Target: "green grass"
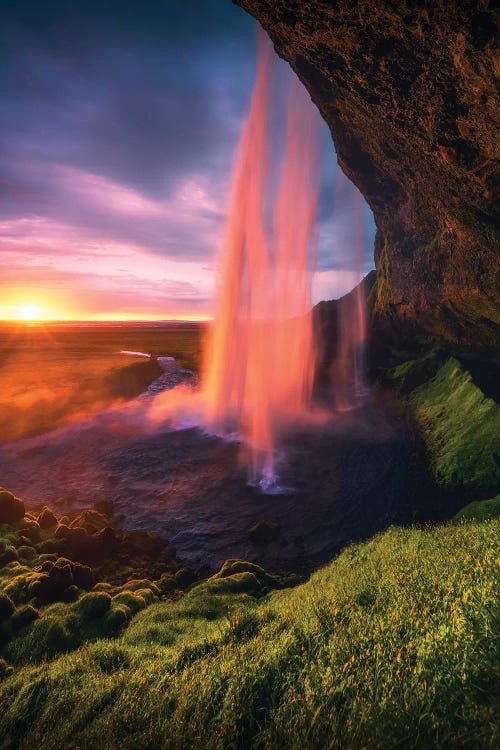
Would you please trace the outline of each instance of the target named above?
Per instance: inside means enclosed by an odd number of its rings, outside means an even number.
[[[350,546],[303,585],[255,598],[257,575],[239,564],[237,574],[211,579],[197,586],[178,602],[155,602],[135,615],[120,638],[96,640],[71,653],[23,667],[1,683],[0,747],[31,748],[47,747],[82,748],[291,748],[494,748],[500,740],[498,725],[499,673],[498,546],[500,521],[443,525],[425,530],[392,528],[363,544]]]
[[[460,489],[476,496],[484,496],[498,491],[500,480],[500,408],[492,399],[486,398],[482,392],[472,381],[470,374],[462,368],[457,360],[450,358],[441,366],[436,375],[413,390],[409,397],[422,431],[436,483],[446,489]]]

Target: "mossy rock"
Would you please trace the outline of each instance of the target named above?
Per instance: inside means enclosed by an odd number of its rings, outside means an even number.
[[[47,563],[49,563],[54,564],[58,557],[57,553],[43,553],[38,555],[38,558],[39,564],[43,565]]]
[[[261,583],[253,573],[245,571],[222,578],[211,578],[202,585],[207,587],[210,594],[222,595],[227,594],[246,593],[252,595],[257,596],[263,593]]]
[[[48,539],[42,541],[36,545],[37,550],[40,555],[51,555],[56,554],[58,555],[66,551],[67,545],[64,539],[58,538]]]
[[[128,590],[130,591],[137,592],[140,590],[148,590],[158,597],[161,595],[160,588],[153,582],[148,579],[131,579],[124,584],[121,588],[122,591]]]
[[[49,529],[54,528],[58,525],[58,521],[56,517],[52,511],[48,507],[44,507],[37,519],[40,528],[45,530]]]
[[[123,591],[113,597],[113,606],[120,604],[122,604],[129,608],[132,613],[137,613],[146,607],[146,603],[143,597],[131,591]]]
[[[134,556],[143,555],[149,557],[156,557],[168,546],[166,541],[157,535],[150,532],[142,531],[129,531],[123,540],[129,555]]]
[[[115,529],[108,525],[96,531],[95,537],[98,547],[102,551],[108,554],[112,552],[119,545],[119,537]]]
[[[39,610],[28,604],[17,608],[11,618],[12,627],[14,631],[20,630],[33,622],[41,616]]]
[[[29,588],[29,592],[30,598],[36,598],[39,605],[43,605],[58,601],[72,601],[75,597],[71,589],[68,593],[67,590],[75,584],[73,575],[74,565],[70,560],[61,557],[53,564],[49,561],[44,562],[40,567],[40,571],[38,575],[32,579]]]
[[[6,545],[4,551],[0,555],[0,567],[4,566],[10,563],[18,560],[18,555],[16,550],[13,545]]]
[[[29,539],[31,543],[38,543],[40,540],[40,527],[38,522],[32,521],[27,521],[25,516],[24,524],[19,533]]]
[[[88,589],[92,588],[94,581],[94,575],[91,567],[86,565],[75,562],[72,567],[72,572],[75,585],[82,589],[88,590]]]
[[[112,600],[111,596],[105,592],[89,592],[81,597],[77,605],[79,611],[84,618],[89,619],[95,619],[103,617],[109,610],[111,606]]]
[[[71,648],[72,642],[71,636],[66,627],[64,621],[53,619],[47,626],[42,644],[43,651],[49,656],[54,656],[59,653],[69,650]]]
[[[4,622],[10,618],[13,614],[15,610],[15,605],[11,598],[6,594],[2,592],[0,595],[0,622]]]
[[[450,357],[432,379],[412,391],[409,398],[419,424],[429,458],[434,479],[439,487],[451,491],[461,492],[471,498],[497,493],[500,480],[500,407],[491,399],[486,397],[474,383],[469,372],[464,370],[456,359]]]
[[[454,521],[463,521],[467,520],[480,521],[485,521],[500,518],[500,494],[495,497],[487,500],[485,500],[472,502],[460,510],[453,518]]]
[[[23,545],[17,548],[18,559],[29,562],[33,562],[37,557],[37,551],[31,546]]]
[[[54,539],[68,539],[71,533],[69,526],[63,523],[59,522],[54,532]]]
[[[177,589],[177,584],[176,579],[174,574],[170,573],[163,573],[160,578],[156,583],[160,591],[164,595],[168,595]]]
[[[9,525],[16,524],[24,517],[25,511],[25,506],[23,501],[16,497],[11,492],[2,489],[0,492],[0,523],[9,524]]]
[[[17,548],[18,549],[23,546],[31,547],[32,546],[31,542],[29,538],[21,534],[17,536],[17,537],[13,542],[13,546]]]
[[[119,635],[127,625],[131,618],[132,612],[130,608],[124,604],[114,604],[104,617],[103,627],[105,634],[111,637]]]
[[[74,602],[78,600],[79,595],[79,591],[77,585],[71,584],[62,592],[61,597],[61,601],[68,603]]]
[[[418,359],[408,360],[386,372],[384,379],[387,383],[396,386],[401,394],[407,394],[416,388],[434,377],[443,361],[436,352],[432,351]]]
[[[219,572],[214,575],[211,580],[228,577],[238,573],[249,572],[255,576],[261,585],[272,587],[278,587],[279,583],[277,579],[270,575],[259,565],[249,562],[237,559],[228,559],[223,564]]]
[[[177,588],[181,589],[185,589],[192,585],[196,582],[196,573],[192,569],[185,567],[178,569],[174,575],[175,582]]]
[[[106,582],[102,581],[104,582],[99,582],[94,585],[93,588],[94,591],[108,591],[112,589],[112,587],[110,583]]]
[[[90,534],[95,533],[109,526],[109,517],[95,510],[87,510],[82,512],[69,524],[70,528],[80,527],[85,529]]]

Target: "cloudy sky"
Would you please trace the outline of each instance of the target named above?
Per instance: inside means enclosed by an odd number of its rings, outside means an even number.
[[[255,21],[227,0],[21,0],[1,0],[0,46],[3,58],[0,68],[1,117],[0,124],[0,318],[13,317],[19,305],[37,304],[46,317],[89,318],[205,317],[210,315],[216,255],[223,229],[233,161],[241,127],[247,112],[254,76]],[[315,279],[315,299],[337,296],[353,285],[356,275],[351,258],[355,232],[353,191],[346,179],[339,183],[336,160],[329,134],[324,126],[321,164],[319,269]],[[364,206],[365,272],[373,266],[373,219]]]

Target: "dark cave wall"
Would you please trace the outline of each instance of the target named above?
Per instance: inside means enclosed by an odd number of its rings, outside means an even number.
[[[490,2],[421,2],[294,0],[235,0],[237,4],[255,16],[270,35],[280,56],[288,60],[308,89],[331,131],[341,168],[359,188],[373,210],[377,227],[375,257],[378,276],[376,311],[379,323],[421,325],[448,339],[489,347],[498,343],[499,234],[498,187],[499,109],[495,78],[495,16]]]

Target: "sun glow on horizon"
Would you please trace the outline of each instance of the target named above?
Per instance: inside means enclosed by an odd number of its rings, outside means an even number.
[[[23,304],[17,306],[16,311],[17,315],[17,319],[23,321],[35,321],[40,320],[42,316],[42,312],[39,305],[33,304]]]
[[[18,293],[14,293],[10,298],[6,299],[4,304],[0,304],[0,320],[5,321],[25,323],[37,323],[45,321],[58,316],[55,312],[54,306],[47,303],[46,299],[40,295],[34,298],[30,298]]]
[[[119,322],[124,323],[129,322],[133,323],[162,321],[169,322],[208,322],[212,320],[211,315],[169,314],[160,315],[125,313],[120,312],[114,313],[88,314],[88,312],[62,311],[49,310],[44,306],[33,303],[24,303],[5,306],[0,306],[0,322],[39,323],[63,323],[67,322],[92,323],[108,323]]]

